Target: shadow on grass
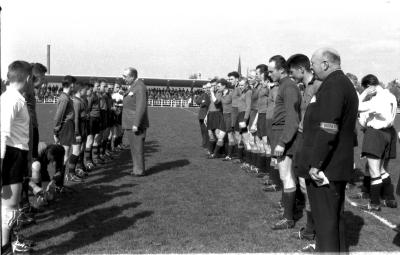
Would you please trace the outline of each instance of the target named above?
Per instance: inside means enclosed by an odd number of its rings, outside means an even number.
[[[163,171],[171,170],[175,168],[182,167],[187,165],[190,164],[190,161],[186,159],[183,159],[179,160],[175,160],[161,163],[157,164],[146,170],[146,175],[149,175],[156,174]]]
[[[160,148],[159,142],[155,140],[148,140],[150,141],[145,141],[144,147],[144,151],[145,157],[150,156],[152,154],[160,151],[159,146]]]
[[[124,184],[122,185],[115,186],[109,185],[99,185],[91,187],[86,188],[79,191],[68,196],[60,197],[61,201],[56,202],[49,206],[44,213],[36,215],[38,223],[51,220],[59,219],[70,216],[107,202],[112,199],[118,197],[130,195],[133,193],[126,191],[120,191],[125,188],[130,188],[136,186],[136,184]]]
[[[350,211],[345,211],[344,214],[345,227],[346,235],[346,250],[348,251],[350,246],[354,246],[358,245],[359,241],[360,235],[361,230],[364,224],[364,219]]]
[[[53,229],[43,231],[31,237],[35,240],[44,240],[56,237],[68,233],[72,232],[74,236],[70,239],[62,242],[56,246],[49,246],[35,252],[38,254],[64,254],[96,242],[108,236],[111,236],[115,233],[132,227],[138,220],[151,216],[154,211],[145,211],[139,212],[130,217],[124,216],[119,216],[126,210],[131,210],[139,206],[141,203],[137,202],[133,202],[122,206],[112,206],[107,208],[97,209],[90,211],[80,215],[76,219],[61,226]]]
[[[144,147],[144,151],[145,157],[147,157],[154,153],[158,152],[160,151],[159,146],[160,148],[159,142],[156,140],[148,140],[150,141],[145,141]],[[129,142],[124,140],[124,147],[125,145],[127,149],[126,149],[130,154],[130,146]]]

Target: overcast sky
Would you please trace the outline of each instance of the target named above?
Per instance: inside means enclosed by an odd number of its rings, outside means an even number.
[[[303,53],[309,56],[319,47],[328,46],[336,48],[342,56],[342,67],[345,72],[351,72],[360,77],[368,73],[375,73],[384,83],[400,76],[400,0],[337,0],[333,1],[313,0],[203,0],[199,1],[183,0],[148,0],[138,1],[108,0],[87,1],[79,0],[1,0],[2,11],[1,16],[2,76],[5,77],[7,65],[17,59],[46,63],[46,45],[51,44],[51,74],[59,74],[113,76],[120,76],[125,67],[132,66],[137,68],[141,77],[186,78],[193,73],[201,72],[203,78],[222,76],[237,68],[239,54],[241,56],[243,73],[261,63],[266,63],[270,56],[280,54],[287,58],[292,54]]]

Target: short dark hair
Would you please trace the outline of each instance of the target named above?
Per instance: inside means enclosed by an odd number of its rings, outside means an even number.
[[[34,75],[37,74],[45,74],[47,71],[47,69],[43,64],[39,63],[32,63],[32,72]]]
[[[56,162],[61,161],[62,164],[65,152],[63,146],[54,144],[50,144],[47,148],[47,155],[46,155],[49,162]]]
[[[230,87],[230,83],[225,79],[222,78],[218,80],[217,83],[219,83],[224,86],[226,87]]]
[[[26,81],[27,77],[32,73],[32,65],[25,61],[18,60],[13,62],[8,66],[7,80],[8,79],[10,83],[13,82],[22,82]]]
[[[218,82],[218,79],[217,78],[214,78],[209,82],[212,83]]]
[[[369,74],[365,76],[364,76],[361,81],[361,86],[365,88],[367,88],[369,86],[378,86],[380,84],[378,79],[375,75]]]
[[[260,64],[256,66],[256,70],[259,69],[261,74],[265,75],[264,76],[264,79],[268,79],[268,66],[264,64]]]
[[[284,57],[280,55],[276,55],[272,57],[269,59],[269,63],[270,62],[274,61],[275,63],[275,67],[278,69],[283,69],[286,73],[288,70],[287,63]]]
[[[73,91],[74,94],[80,91],[81,90],[86,88],[86,89],[88,88],[88,84],[86,83],[80,82],[76,82],[74,86]]]
[[[310,60],[306,55],[302,54],[296,54],[289,57],[289,59],[287,61],[287,65],[289,69],[292,68],[298,68],[302,67],[303,68],[307,71],[311,71],[310,64]]]
[[[64,88],[68,87],[72,84],[76,82],[76,78],[70,75],[66,75],[66,77],[65,75],[62,81],[62,87]]]
[[[228,77],[232,76],[236,78],[237,79],[241,78],[240,77],[240,75],[237,71],[233,71],[227,74],[229,75],[227,75]]]

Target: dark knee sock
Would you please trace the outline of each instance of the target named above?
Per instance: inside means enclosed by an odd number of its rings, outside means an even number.
[[[245,163],[249,163],[249,154],[247,149],[245,147],[244,152],[243,160]]]
[[[254,151],[250,150],[250,160],[251,158],[250,164],[253,166],[257,166],[257,156],[258,156]]]
[[[377,177],[375,178],[371,178],[370,198],[371,204],[378,205],[380,204],[380,198],[382,187],[382,181],[381,177]]]
[[[209,152],[212,154],[214,151],[216,145],[216,141],[211,141],[210,139],[209,144]]]
[[[306,211],[306,225],[305,229],[307,230],[304,230],[308,233],[313,233],[315,232],[314,223],[312,216],[312,215],[311,211]]]
[[[239,159],[243,161],[244,159],[244,148],[242,147],[238,147],[238,155]]]
[[[22,188],[21,197],[20,206],[21,208],[25,206],[30,204],[29,201],[29,179],[25,177],[22,183]]]
[[[233,153],[234,147],[233,145],[228,145],[227,154],[227,156],[232,157]]]
[[[98,159],[100,154],[99,146],[97,145],[93,145],[92,150],[92,155],[93,159]]]
[[[79,154],[77,164],[78,166],[83,167],[84,165],[84,151],[81,151]]]
[[[220,142],[218,141],[215,146],[213,153],[215,156],[219,156],[220,151],[223,146],[223,142]]]
[[[257,166],[261,172],[266,172],[266,157],[264,153],[259,153],[257,159],[258,157],[257,161],[257,163],[258,161]]]
[[[282,200],[284,208],[284,218],[288,219],[289,220],[293,220],[293,214],[295,203],[296,192],[294,191],[290,192],[283,192]]]
[[[369,176],[364,176],[363,179],[363,184],[364,192],[366,193],[370,193],[371,183],[371,177]]]
[[[78,160],[79,157],[73,154],[71,154],[70,158],[69,156],[68,165],[68,169],[69,173],[74,174],[75,172],[75,170]]]
[[[381,192],[382,197],[386,200],[395,200],[394,193],[394,187],[391,181],[391,178],[389,174],[387,173],[383,174],[385,175],[381,175],[382,181],[382,194]]]
[[[305,202],[305,197],[303,192],[301,191],[300,184],[297,184],[296,187],[296,204],[299,204],[300,206],[304,206]]]
[[[110,151],[112,150],[111,144],[111,140],[107,139],[106,144],[106,149]]]
[[[265,169],[266,173],[270,174],[269,173],[271,172],[271,157],[269,157],[265,155]]]
[[[101,155],[104,155],[106,151],[107,147],[107,140],[103,140],[101,144]]]
[[[270,180],[271,180],[273,184],[278,185],[279,185],[281,181],[280,179],[279,170],[274,168],[271,168],[270,171]]]

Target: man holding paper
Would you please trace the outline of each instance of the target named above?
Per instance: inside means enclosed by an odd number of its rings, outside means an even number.
[[[308,105],[304,118],[303,129],[304,140],[302,150],[299,175],[306,178],[307,190],[310,202],[312,215],[315,223],[316,239],[316,252],[346,252],[343,214],[344,210],[345,186],[352,176],[354,157],[353,148],[354,132],[358,109],[358,99],[355,89],[351,82],[342,71],[340,65],[340,56],[336,50],[327,48],[321,48],[314,53],[311,60],[311,67],[317,79],[323,81],[319,89]]]

